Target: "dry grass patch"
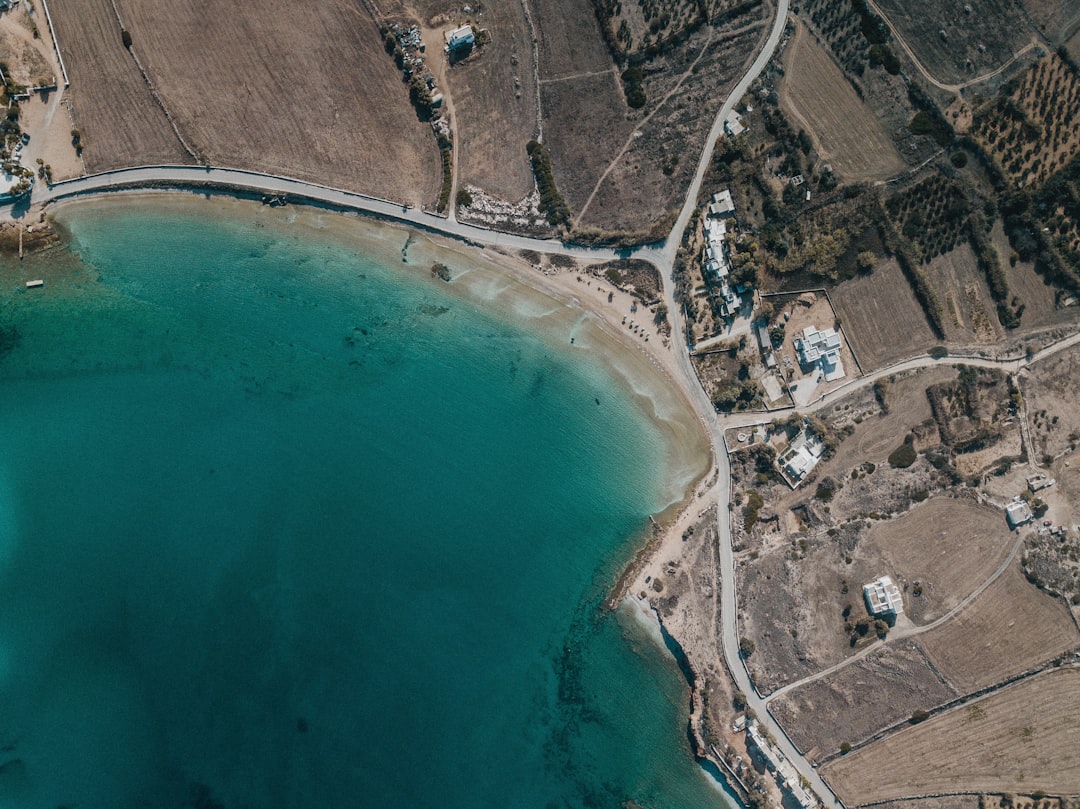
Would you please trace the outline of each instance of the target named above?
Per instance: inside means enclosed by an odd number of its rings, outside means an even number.
[[[175,135],[164,112],[154,99],[129,52],[123,46],[120,27],[109,0],[68,0],[50,6],[57,37],[72,83],[67,97],[71,99],[73,116],[86,144],[83,157],[87,170],[93,172],[129,166],[163,163],[170,164],[194,162]],[[159,17],[166,18],[180,11],[169,6],[159,9]],[[136,50],[150,58],[146,43],[139,42]],[[200,16],[201,28],[205,29],[205,18]],[[198,71],[202,65],[194,65],[192,69]]]
[[[471,57],[446,71],[451,91],[456,119],[459,184],[471,184],[496,197],[516,203],[533,191],[533,177],[525,145],[536,136],[536,86],[533,75],[532,42],[520,3],[497,3],[486,7],[478,22],[492,32],[492,40]],[[444,59],[441,53],[432,53],[429,46],[428,62]]]
[[[417,119],[393,61],[385,52],[374,20],[359,6],[344,4],[299,5],[282,0],[253,0],[240,4],[217,0],[197,4],[119,1],[119,12],[132,36],[133,47],[184,137],[201,158],[211,163],[292,176],[415,204],[434,203],[441,180],[438,153],[430,127]],[[153,106],[130,57],[120,43],[120,32],[108,0],[76,0],[58,5],[57,27],[65,53],[72,51],[73,89],[76,94],[76,117],[90,144],[85,155],[104,166],[178,161],[153,144],[176,138]],[[145,109],[146,124],[133,129],[128,108]]]
[[[901,171],[904,164],[883,126],[857,95],[850,83],[825,50],[800,25],[786,52],[786,77],[783,82],[780,97],[781,106],[798,125],[802,125],[813,137],[822,160],[830,163],[834,170],[844,177],[854,180],[888,178]]]
[[[925,650],[940,672],[962,693],[967,693],[996,683],[1041,664],[1080,644],[1080,636],[1066,606],[1058,600],[1041,592],[1024,578],[1018,563],[1014,563],[1006,572],[965,609],[940,627],[921,637]]]
[[[1047,455],[1056,456],[1071,450],[1080,440],[1080,408],[1075,407],[1080,393],[1080,348],[1074,347],[1060,352],[1033,365],[1027,372],[1027,377],[1022,386],[1026,407],[1026,413],[1035,443],[1035,449],[1040,458]]]
[[[833,674],[799,687],[770,703],[769,709],[800,749],[805,750],[812,761],[837,752],[843,743],[853,744],[868,738],[881,729],[908,718],[917,710],[925,710],[956,697],[956,692],[934,672],[916,643],[888,644]]]
[[[959,83],[994,70],[1010,59],[1014,53],[1030,41],[1034,32],[1024,19],[1013,0],[877,0],[877,4],[929,72],[940,82]]]
[[[979,269],[975,255],[969,244],[965,242],[954,249],[933,259],[926,268],[927,275],[945,309],[943,320],[946,340],[963,345],[973,343],[984,344],[996,342],[1004,336],[984,274]]]
[[[1080,78],[1056,53],[1052,53],[1027,70],[1018,80],[1008,84],[996,102],[978,114],[973,131],[974,136],[1002,167],[1010,177],[1022,185],[1040,186],[1080,151],[1080,129],[1074,121],[1080,106]]]
[[[1080,762],[1075,741],[1080,737],[1080,668],[1065,668],[1034,677],[909,728],[827,765],[822,773],[849,806],[916,795],[959,791],[1029,793],[1038,788],[1052,794],[1080,794]]]
[[[870,530],[868,542],[876,546],[891,564],[891,570],[906,589],[904,599],[908,617],[917,624],[927,623],[943,615],[962,601],[992,574],[1010,552],[1015,537],[1009,530],[1000,510],[969,500],[937,497],[917,506],[904,516],[891,521],[875,523]],[[914,595],[916,581],[921,585],[921,595]]]
[[[843,282],[831,292],[833,303],[865,372],[894,361],[926,351],[937,343],[925,315],[895,259],[890,259],[876,266],[872,274]]]

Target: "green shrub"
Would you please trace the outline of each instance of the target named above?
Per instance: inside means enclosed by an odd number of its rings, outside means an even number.
[[[890,454],[887,461],[895,468],[906,468],[911,466],[917,458],[917,453],[912,444],[905,441]]]
[[[739,642],[739,651],[742,658],[748,658],[753,654],[756,648],[755,644],[750,638],[742,637]]]

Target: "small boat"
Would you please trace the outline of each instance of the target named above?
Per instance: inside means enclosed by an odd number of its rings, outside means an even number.
[[[26,288],[36,288],[44,286],[44,280],[40,279],[35,280],[31,280],[26,282]]]

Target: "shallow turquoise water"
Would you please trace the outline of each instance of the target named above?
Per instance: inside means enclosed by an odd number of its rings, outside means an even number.
[[[74,246],[91,271],[54,252],[45,295],[15,294],[0,311],[22,338],[0,361],[0,801],[3,807],[583,807],[692,807],[722,805],[725,800],[691,758],[684,731],[688,694],[674,663],[627,615],[600,612],[597,607],[648,515],[658,509],[666,461],[660,433],[601,368],[447,293],[439,282],[382,265],[338,243],[237,206],[230,217],[198,215],[199,208],[112,203],[65,212]]]

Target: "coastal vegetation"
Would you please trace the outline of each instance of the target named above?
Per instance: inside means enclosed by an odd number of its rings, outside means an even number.
[[[566,225],[570,219],[570,212],[568,207],[557,189],[552,167],[550,154],[545,146],[537,141],[533,140],[528,143],[526,149],[529,156],[540,198],[538,208],[546,217],[549,223],[554,226]]]

